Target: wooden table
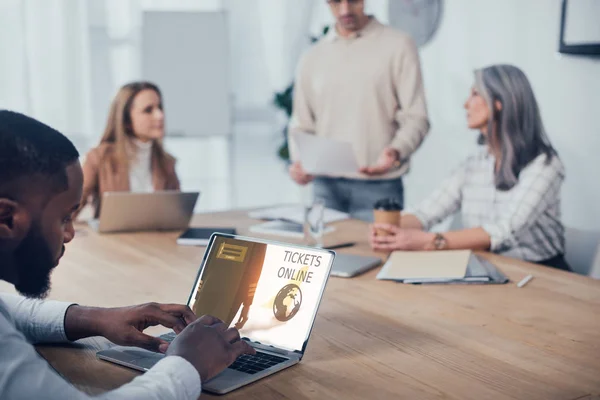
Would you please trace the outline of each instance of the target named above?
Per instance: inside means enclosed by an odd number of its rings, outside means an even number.
[[[227,395],[230,399],[337,399],[350,398],[373,399],[600,399],[600,282],[581,276],[487,254],[488,258],[514,281],[505,285],[414,286],[375,280],[377,269],[354,279],[330,278],[305,357],[299,365]],[[99,235],[80,226],[79,237],[69,246],[63,261],[53,276],[52,298],[92,305],[115,306],[152,301],[185,303],[203,254],[204,248],[176,246],[177,233],[151,233]],[[40,346],[39,351],[57,371],[83,391],[96,394],[115,388],[133,379],[138,374],[131,370],[96,360],[93,352],[110,345],[106,340],[93,338],[69,346]],[[357,246],[340,250],[348,253],[371,254],[366,239],[366,225],[358,221],[344,221],[336,224],[336,232],[328,235],[327,242],[359,241]],[[196,215],[192,226],[234,226],[244,235],[252,222],[243,211]],[[535,277],[526,287],[519,289],[514,283],[531,272]]]

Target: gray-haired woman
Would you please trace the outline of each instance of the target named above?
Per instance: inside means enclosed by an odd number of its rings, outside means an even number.
[[[432,195],[410,212],[403,214],[400,226],[374,225],[370,232],[371,245],[376,250],[432,250],[457,249],[490,250],[497,253],[566,270],[571,270],[564,259],[564,230],[560,216],[560,189],[565,176],[563,165],[547,137],[541,120],[537,103],[528,79],[519,68],[509,65],[495,65],[475,71],[475,83],[466,104],[468,128],[480,130],[479,142],[484,146],[475,154],[469,157]],[[463,229],[439,234],[426,231],[457,211],[461,212]],[[377,235],[376,230],[386,230],[389,235]]]

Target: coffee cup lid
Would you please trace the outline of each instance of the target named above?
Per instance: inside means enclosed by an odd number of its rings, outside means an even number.
[[[402,210],[403,208],[401,203],[399,199],[393,198],[385,198],[377,201],[374,205],[374,209],[380,210],[391,211]]]

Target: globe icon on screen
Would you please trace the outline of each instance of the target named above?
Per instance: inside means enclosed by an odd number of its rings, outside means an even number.
[[[283,322],[290,320],[296,315],[300,308],[302,301],[302,293],[299,286],[295,284],[286,284],[278,293],[273,304],[273,312],[276,319]]]

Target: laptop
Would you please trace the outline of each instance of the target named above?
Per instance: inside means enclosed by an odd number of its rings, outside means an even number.
[[[202,389],[211,393],[224,394],[299,363],[304,355],[335,255],[333,251],[287,244],[227,234],[215,233],[211,238],[187,302],[196,315],[212,315],[224,321],[226,325],[237,328],[243,340],[247,341],[257,352],[255,356],[245,355],[240,357],[222,373],[210,380],[202,383]],[[142,349],[118,346],[97,353],[97,358],[142,371],[148,370],[165,356]],[[175,333],[171,332],[160,336],[169,342],[175,338]]]
[[[337,253],[331,272],[331,276],[348,278],[353,277],[366,272],[378,266],[382,263],[382,258],[371,256],[363,256]]]
[[[102,199],[99,219],[90,221],[90,226],[95,230],[101,233],[169,230],[183,230],[188,227],[197,200],[199,196],[199,192],[159,191],[148,193],[116,192],[105,192]]]

